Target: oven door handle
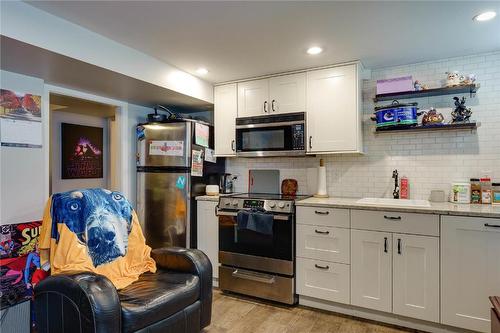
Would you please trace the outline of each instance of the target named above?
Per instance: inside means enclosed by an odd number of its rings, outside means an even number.
[[[238,213],[236,212],[230,212],[218,210],[217,216],[231,216],[236,217]],[[290,216],[282,215],[273,215],[273,219],[275,220],[279,220],[288,221],[290,218]]]
[[[237,269],[232,272],[232,276],[238,278],[269,284],[274,284],[275,282],[275,276],[267,274],[255,272],[246,271],[246,270]]]

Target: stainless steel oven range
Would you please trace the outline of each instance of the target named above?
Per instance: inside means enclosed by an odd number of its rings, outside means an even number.
[[[219,285],[220,289],[289,304],[295,304],[297,300],[295,292],[295,208],[294,201],[303,198],[298,196],[290,197],[273,194],[255,194],[251,193],[220,197],[217,214],[219,223],[219,260],[221,264],[219,268]]]

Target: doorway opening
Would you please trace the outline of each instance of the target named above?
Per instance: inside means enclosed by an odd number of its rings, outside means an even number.
[[[50,93],[49,98],[49,168],[50,172],[49,183],[49,194],[87,188],[105,188],[115,190],[120,190],[120,180],[119,149],[118,145],[120,133],[116,123],[116,116],[119,108],[113,105],[56,93]]]

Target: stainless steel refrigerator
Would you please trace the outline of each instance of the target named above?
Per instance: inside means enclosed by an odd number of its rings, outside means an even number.
[[[197,132],[196,123],[208,126],[208,147],[213,149],[213,127],[200,121],[187,120],[174,120],[167,122],[138,124],[137,129],[137,212],[146,238],[146,243],[153,248],[174,246],[195,248],[197,244],[196,225],[196,205],[195,196],[204,194],[206,184],[218,184],[218,175],[224,173],[225,167],[225,160],[218,158],[216,163],[207,162],[203,157],[203,176],[195,176],[192,169],[193,152],[205,151],[205,147],[196,143],[206,144],[204,136]]]

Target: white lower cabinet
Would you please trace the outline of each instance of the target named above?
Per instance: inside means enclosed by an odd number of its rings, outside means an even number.
[[[205,253],[209,258],[212,264],[213,278],[218,279],[218,268],[219,264],[218,257],[219,240],[218,233],[218,220],[215,211],[218,202],[210,201],[203,201],[199,200],[197,203],[197,248]]]
[[[332,227],[303,225],[297,224],[297,243],[296,252],[298,257],[322,260],[341,263],[349,264],[350,260],[349,252],[350,252],[350,229]]]
[[[359,230],[351,230],[351,304],[358,306],[386,312],[392,312],[392,278],[391,274],[392,264],[392,237],[391,233]]]
[[[375,231],[351,230],[351,303],[358,306],[434,322],[439,322],[439,238],[435,237],[387,233]]]
[[[414,318],[435,322],[439,322],[439,238],[435,237],[420,236],[400,234],[393,234],[393,313]]]
[[[335,302],[349,304],[350,298],[349,294],[350,288],[350,270],[349,265],[302,258],[297,258],[297,281],[296,288],[299,295],[309,296]]]
[[[500,219],[464,217],[442,216],[441,222],[441,323],[482,332],[490,332],[490,307],[489,296],[500,295]]]

